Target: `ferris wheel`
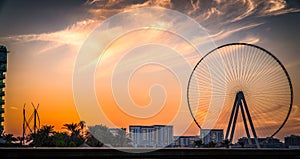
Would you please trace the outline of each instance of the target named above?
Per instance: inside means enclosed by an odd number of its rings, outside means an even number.
[[[195,66],[189,80],[187,91],[187,97],[189,109],[194,120],[200,129],[211,129],[216,128],[226,130],[225,138],[231,142],[235,139],[248,136],[249,142],[252,135],[255,140],[257,147],[259,147],[257,137],[272,137],[278,133],[283,127],[288,119],[292,108],[293,100],[293,90],[291,80],[287,71],[282,63],[272,54],[268,51],[258,46],[245,43],[231,43],[219,47],[206,54]]]

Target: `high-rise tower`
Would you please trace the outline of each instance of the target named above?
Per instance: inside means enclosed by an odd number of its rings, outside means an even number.
[[[8,52],[6,47],[1,45],[0,46],[0,131],[1,133],[4,129],[4,124],[3,126],[4,119],[3,115],[4,111],[4,107],[3,107],[5,103],[3,98],[5,95],[4,91],[5,83],[4,81],[5,77],[5,73],[7,69],[7,54]]]

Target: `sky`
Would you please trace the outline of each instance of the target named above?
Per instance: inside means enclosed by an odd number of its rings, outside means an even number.
[[[6,132],[18,135],[22,134],[22,110],[25,103],[28,113],[32,110],[31,103],[39,106],[39,115],[41,119],[41,125],[54,125],[56,130],[60,130],[63,124],[85,120],[90,124],[104,124],[110,127],[127,127],[131,124],[143,125],[170,124],[175,126],[174,134],[199,135],[199,129],[190,115],[185,98],[186,81],[198,60],[215,46],[219,46],[229,43],[243,42],[257,45],[266,49],[276,56],[286,68],[291,78],[294,90],[294,99],[292,111],[286,124],[276,137],[282,138],[287,135],[296,134],[300,135],[300,55],[299,57],[300,2],[292,0],[270,0],[266,1],[254,0],[193,0],[189,1],[173,0],[66,0],[32,0],[28,1],[14,0],[5,0],[0,2],[0,44],[5,45],[10,52],[8,56],[8,67],[6,75],[4,127]],[[178,17],[161,16],[160,12],[147,13],[145,9],[136,13],[142,15],[140,19],[130,19],[126,14],[133,15],[137,9],[143,9],[148,7],[177,11],[176,15],[190,17],[189,22],[182,27],[187,27],[195,22],[202,26],[201,30],[207,32],[203,36],[210,39],[210,45],[196,54],[195,47],[191,46],[189,41],[184,40],[179,36],[163,30],[148,29],[131,31],[117,38],[106,48],[104,56],[98,61],[91,63],[95,67],[94,92],[102,111],[100,115],[93,111],[92,105],[82,108],[79,103],[84,99],[89,99],[89,93],[74,93],[74,74],[78,66],[78,57],[93,58],[88,51],[84,50],[86,42],[97,32],[104,32],[99,43],[105,43],[106,38],[109,39],[133,26],[146,25],[150,22],[161,20],[164,28],[168,28],[168,24]],[[198,34],[189,28],[174,28],[191,37]],[[199,36],[192,40],[196,47],[205,45]],[[119,107],[125,105],[133,101],[137,107]],[[174,65],[185,61],[189,64],[179,66]],[[162,50],[166,53],[163,55],[158,53]],[[152,46],[151,44],[161,44]],[[76,96],[86,94],[80,97]]]

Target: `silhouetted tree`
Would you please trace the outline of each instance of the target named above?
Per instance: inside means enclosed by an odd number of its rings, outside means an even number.
[[[129,137],[125,130],[121,129],[117,129],[117,133],[115,137],[114,135],[114,139],[113,146],[120,147],[127,147],[131,145],[129,143],[132,141],[129,138]]]
[[[202,140],[197,140],[195,141],[194,142],[194,146],[198,148],[200,148],[202,145]]]
[[[229,148],[230,142],[228,139],[224,139],[226,140],[222,140],[224,141],[222,142],[225,147],[228,148]]]
[[[32,143],[31,141],[30,146],[53,146],[51,135],[52,136],[54,132],[54,126],[50,125],[45,125],[43,126],[42,127],[42,128],[38,130],[36,134],[33,133],[30,135],[32,139]]]
[[[79,125],[76,123],[71,123],[69,124],[64,124],[63,127],[65,129],[70,133],[70,136],[79,135],[80,130],[79,129]]]
[[[84,121],[81,121],[78,123],[63,124],[63,128],[67,132],[58,132],[54,131],[54,126],[50,125],[45,125],[40,128],[36,133],[32,133],[24,138],[20,137],[15,138],[12,134],[6,134],[2,131],[1,135],[7,145],[19,142],[20,146],[23,146],[21,141],[25,141],[30,142],[29,146],[37,146],[35,147],[44,146],[54,146],[61,147],[68,146],[70,147],[79,146],[85,143],[91,146],[104,146],[104,144],[109,145],[116,147],[124,147],[130,146],[130,140],[128,135],[125,130],[121,129],[117,129],[117,131],[115,135],[110,132],[109,128],[103,125],[99,125],[91,126],[87,129]]]
[[[54,133],[54,134],[52,138],[53,145],[57,147],[63,147],[67,146],[67,144],[69,141],[70,136],[65,132],[58,132]]]
[[[90,133],[90,135],[91,139],[96,140],[94,139],[98,140],[103,146],[104,144],[113,146],[114,144],[114,135],[109,131],[108,127],[107,127],[103,125],[96,125],[94,126],[90,126],[88,129],[88,130]],[[90,141],[93,143],[98,143],[95,141]]]
[[[118,147],[126,147],[130,146],[130,140],[128,135],[125,130],[121,129],[117,129],[117,131],[115,135],[110,132],[109,128],[103,125],[97,125],[93,126],[90,126],[88,129],[88,134],[87,141],[86,143],[91,146],[105,146],[103,145]]]
[[[6,146],[11,146],[15,143],[14,142],[18,141],[17,140],[16,136],[15,138],[13,134],[7,134],[3,132],[2,136]]]
[[[65,129],[69,132],[70,136],[70,141],[68,143],[72,142],[71,141],[75,143],[77,147],[78,146],[79,146],[84,143],[85,139],[85,134],[83,134],[83,128],[85,127],[85,123],[82,121],[78,122],[80,123],[76,123],[64,124],[63,127]]]
[[[87,135],[86,144],[92,147],[102,147],[104,144],[97,139],[90,133],[88,131]]]
[[[241,145],[242,148],[244,148],[245,142],[241,141],[239,141],[238,144]]]
[[[206,147],[210,147],[208,148],[216,147],[216,143],[214,141],[210,141],[209,143],[204,146]]]

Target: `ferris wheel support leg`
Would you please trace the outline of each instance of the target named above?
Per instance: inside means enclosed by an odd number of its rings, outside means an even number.
[[[248,120],[249,120],[249,122],[254,138],[254,139],[256,143],[257,148],[260,148],[260,144],[259,144],[255,129],[253,124],[249,110],[245,99],[243,94],[242,97],[243,95],[242,100],[244,105]]]
[[[237,106],[236,107],[237,103],[237,96],[236,96],[232,110],[230,117],[230,119],[227,127],[225,139],[228,139],[230,129],[232,124],[232,120],[234,116],[235,110],[236,112]]]
[[[232,142],[233,138],[236,125],[236,123],[238,115],[239,107],[238,108],[238,104],[237,102],[235,106],[236,108],[235,107],[234,119],[232,124],[232,128],[230,134],[230,140],[228,141]]]
[[[248,142],[251,146],[253,144],[250,138],[251,138],[249,131],[247,122],[244,109],[242,104],[240,99],[239,102],[239,106],[241,107],[241,111],[244,124],[246,133],[247,134]]]

